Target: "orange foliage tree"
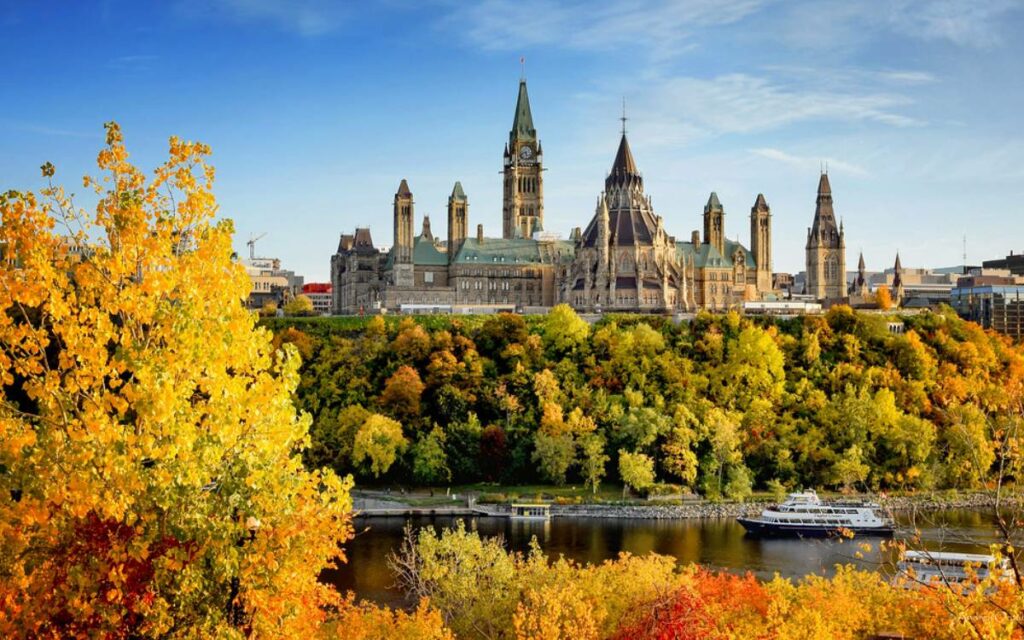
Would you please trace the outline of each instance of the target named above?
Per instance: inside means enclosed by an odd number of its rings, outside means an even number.
[[[105,177],[84,182],[99,198],[94,214],[76,209],[63,189],[52,185],[53,165],[43,165],[50,185],[38,194],[9,192],[0,199],[0,381],[0,637],[144,637],[190,635],[205,637],[301,637],[318,627],[338,594],[316,580],[350,534],[348,485],[330,472],[306,472],[298,455],[308,442],[309,416],[297,413],[290,398],[298,382],[296,348],[273,349],[269,331],[254,328],[255,315],[242,307],[250,285],[243,269],[232,261],[232,223],[214,219],[213,168],[206,164],[207,146],[170,138],[170,158],[149,177],[129,163],[120,128],[111,122],[97,162]]]

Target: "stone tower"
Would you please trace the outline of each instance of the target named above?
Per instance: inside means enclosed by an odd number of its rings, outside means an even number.
[[[543,182],[542,149],[534,128],[525,79],[521,79],[513,124],[504,153],[503,238],[528,238],[543,228]]]
[[[862,251],[859,257],[857,275],[850,288],[850,294],[858,297],[862,300],[866,300],[870,292],[866,272],[866,267]]]
[[[894,268],[892,291],[892,301],[895,306],[899,306],[902,304],[904,296],[903,271],[900,258],[897,251]]]
[[[716,193],[712,192],[704,209],[703,219],[704,227],[704,243],[715,247],[719,254],[724,256],[725,252],[724,217],[724,209],[720,202]]]
[[[394,285],[401,287],[412,286],[414,281],[413,262],[413,250],[414,242],[413,227],[414,208],[413,197],[406,180],[402,179],[394,198],[394,239],[392,251],[393,255],[393,271]]]
[[[816,206],[812,227],[808,229],[808,236],[806,246],[806,261],[807,293],[818,300],[825,301],[842,300],[846,294],[845,257],[845,239],[842,225],[837,229],[833,207],[831,189],[827,173],[822,173],[819,182]]]
[[[757,291],[762,293],[771,291],[772,287],[771,222],[771,211],[762,193],[758,195],[751,209],[750,224],[751,251],[755,262],[756,282]]]
[[[459,250],[467,237],[468,231],[468,200],[460,182],[457,181],[448,200],[448,238],[447,247],[449,264],[454,261]]]

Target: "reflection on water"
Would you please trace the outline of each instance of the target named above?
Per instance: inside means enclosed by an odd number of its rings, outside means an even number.
[[[893,558],[891,553],[882,558],[876,547],[862,558],[855,557],[860,542],[878,540],[866,538],[855,541],[749,538],[733,519],[685,520],[650,520],[571,518],[556,517],[548,521],[480,517],[465,520],[467,528],[486,536],[502,536],[508,548],[526,552],[532,537],[536,537],[545,553],[551,557],[563,556],[582,562],[598,563],[624,552],[641,555],[651,552],[672,556],[682,563],[699,563],[709,568],[736,571],[750,571],[760,578],[769,579],[776,573],[786,577],[797,577],[812,573],[829,576],[836,564],[852,563],[864,569],[891,570]],[[356,520],[357,536],[346,544],[347,563],[337,570],[324,573],[324,578],[342,590],[353,590],[362,598],[393,605],[402,604],[401,595],[393,587],[393,578],[384,561],[388,553],[398,548],[407,520],[416,528],[427,526],[442,528],[454,526],[455,518],[371,518]],[[987,514],[967,511],[948,511],[942,513],[900,517],[901,536],[907,537],[915,526],[919,530],[925,548],[967,552],[985,552],[984,545],[994,539],[994,532]]]

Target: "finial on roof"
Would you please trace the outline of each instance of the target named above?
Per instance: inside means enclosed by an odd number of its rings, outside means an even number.
[[[525,82],[525,56],[521,56],[520,58],[521,70],[521,80]]]
[[[626,128],[626,123],[627,119],[626,114],[626,100],[624,95],[622,101],[622,116],[620,119],[622,122],[622,135],[625,136],[627,131]]]

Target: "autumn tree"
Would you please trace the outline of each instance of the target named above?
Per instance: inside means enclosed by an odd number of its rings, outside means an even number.
[[[420,413],[420,401],[425,387],[417,371],[408,365],[402,365],[386,382],[379,400],[380,406],[400,419],[407,420],[417,417]]]
[[[398,456],[406,450],[408,443],[402,431],[402,426],[399,422],[378,414],[371,414],[355,434],[352,453],[352,460],[355,465],[365,464],[368,471],[377,477],[387,472]]]
[[[314,309],[312,301],[309,297],[303,294],[300,294],[293,297],[284,304],[283,311],[286,316],[308,316],[314,314]]]
[[[589,486],[595,496],[599,488],[600,483],[606,472],[605,466],[610,457],[605,453],[605,441],[603,437],[593,432],[580,438],[579,442],[581,467],[585,486]]]
[[[0,635],[7,637],[165,637],[185,634],[212,637],[301,637],[311,635],[325,618],[321,606],[338,601],[335,593],[317,579],[350,534],[348,486],[331,472],[306,472],[299,455],[307,439],[309,419],[291,404],[300,366],[293,346],[274,352],[269,331],[254,328],[256,315],[242,307],[251,287],[243,268],[232,261],[232,223],[214,219],[213,168],[206,164],[207,146],[170,138],[170,158],[149,177],[129,163],[120,128],[111,122],[97,162],[105,177],[83,181],[99,198],[94,214],[76,209],[64,190],[51,184],[39,194],[10,192],[0,198],[0,242],[4,256],[0,269],[0,377],[3,381],[0,428]],[[51,179],[55,168],[47,163],[43,175]]]
[[[624,484],[623,494],[625,497],[627,488],[631,488],[637,491],[644,491],[653,485],[655,480],[654,463],[650,457],[641,453],[636,453],[625,451],[619,451],[619,472]]]

